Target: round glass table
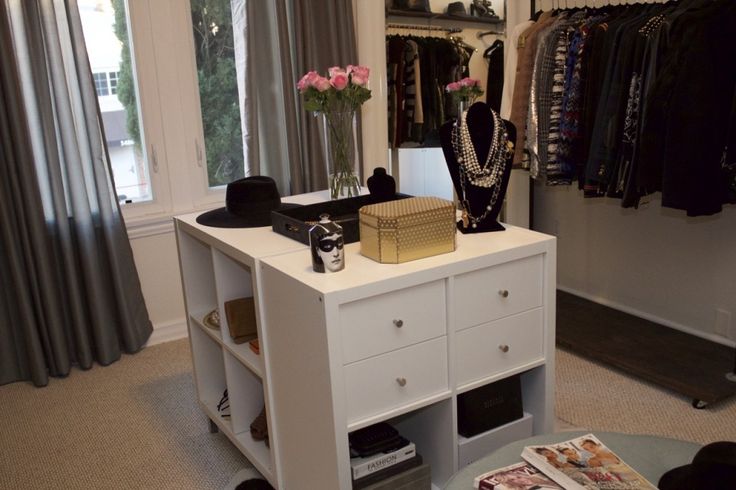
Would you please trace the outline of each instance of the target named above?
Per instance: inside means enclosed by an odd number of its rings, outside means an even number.
[[[590,433],[594,435],[625,462],[656,486],[662,474],[672,468],[690,463],[701,446],[695,443],[655,436],[589,431],[568,431],[558,433],[535,436],[508,444],[460,470],[449,480],[444,488],[448,490],[473,490],[473,479],[483,473],[522,461],[521,452],[525,446],[536,445],[555,444]]]

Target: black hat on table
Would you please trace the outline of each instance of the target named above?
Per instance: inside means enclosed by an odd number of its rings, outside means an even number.
[[[732,489],[736,488],[736,442],[720,441],[703,446],[694,456],[692,463],[669,470],[660,478],[658,486],[660,490]]]
[[[237,180],[228,184],[226,191],[226,206],[199,215],[196,219],[197,223],[208,226],[226,228],[243,228],[271,226],[271,212],[297,207],[298,204],[282,203],[275,181],[271,178],[266,176],[254,176]]]

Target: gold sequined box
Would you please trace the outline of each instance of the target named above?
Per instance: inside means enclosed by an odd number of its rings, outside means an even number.
[[[359,221],[361,254],[381,263],[400,263],[454,251],[456,247],[456,228],[455,209],[452,202],[437,197],[415,197],[364,206],[359,210]]]

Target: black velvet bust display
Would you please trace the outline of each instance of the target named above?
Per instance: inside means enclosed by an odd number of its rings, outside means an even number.
[[[489,106],[483,102],[476,102],[467,111],[466,122],[479,163],[485,162],[490,150],[492,136],[494,129],[494,120]],[[497,199],[492,208],[484,220],[478,223],[476,228],[464,227],[462,221],[457,222],[457,227],[463,234],[498,231],[502,231],[506,229],[497,221],[508,185],[512,166],[513,152],[507,158],[502,175],[501,187]],[[457,196],[462,200],[463,192],[460,180],[459,169],[452,143],[451,135],[455,121],[449,121],[440,128],[440,141]],[[476,186],[466,182],[466,197],[470,204],[470,214],[478,217],[482,215],[490,201],[493,193],[493,189]],[[509,141],[515,144],[516,140],[516,128],[511,122],[504,120]]]
[[[372,176],[367,179],[367,186],[368,186],[371,198],[371,202],[379,203],[391,200],[395,198],[396,190],[396,183],[394,178],[386,173],[386,169],[381,167],[376,167],[373,172]]]

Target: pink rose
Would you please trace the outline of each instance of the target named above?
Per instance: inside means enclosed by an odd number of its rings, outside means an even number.
[[[446,91],[448,92],[452,92],[460,90],[462,87],[459,82],[450,82],[446,87]]]
[[[328,69],[328,73],[330,78],[334,77],[336,74],[341,73],[345,74],[346,72],[342,67],[338,66],[334,66],[329,68]]]
[[[348,75],[344,72],[337,72],[331,76],[329,83],[337,90],[340,91],[344,89],[347,85],[349,80]]]
[[[303,93],[305,91],[310,87],[314,86],[317,78],[320,78],[316,71],[310,71],[302,77],[297,84],[298,90]]]
[[[351,75],[351,79],[353,83],[360,86],[364,86],[367,82],[369,77],[370,69],[367,67],[359,65],[347,65],[347,74]]]
[[[367,82],[367,78],[364,78],[359,76],[355,74],[351,74],[350,78],[353,84],[360,86],[365,86]]]
[[[477,85],[479,81],[467,77],[457,82],[461,87],[472,87]]]
[[[317,76],[313,84],[312,84],[319,92],[323,92],[327,90],[331,87],[331,82],[327,78],[319,76]]]

